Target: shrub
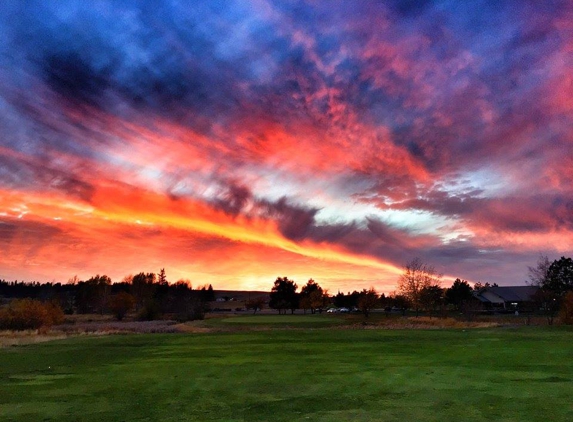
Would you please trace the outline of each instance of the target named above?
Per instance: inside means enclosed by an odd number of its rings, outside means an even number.
[[[205,306],[203,302],[199,300],[186,300],[184,306],[179,308],[178,312],[176,314],[176,321],[183,322],[197,320],[203,320],[205,316]]]
[[[48,313],[49,318],[51,323],[47,324],[48,326],[60,324],[64,323],[65,315],[63,309],[57,304],[53,302],[49,302],[44,304],[45,307]]]
[[[38,329],[42,327],[46,327],[63,322],[64,317],[63,312],[59,306],[53,303],[45,303],[35,300],[29,299],[13,300],[6,308],[0,310],[0,329],[17,330]]]
[[[117,320],[121,321],[124,317],[134,306],[136,301],[134,296],[126,292],[121,292],[112,296],[109,304],[109,308],[116,318]]]
[[[160,310],[158,305],[156,301],[152,300],[147,300],[139,311],[137,315],[137,319],[141,321],[149,321],[159,319],[160,315]]]

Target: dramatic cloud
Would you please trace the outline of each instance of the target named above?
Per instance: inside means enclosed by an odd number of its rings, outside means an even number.
[[[360,1],[199,1],[190,3],[124,1],[82,2],[3,2],[0,6],[0,216],[0,278],[58,280],[104,272],[117,279],[131,272],[167,270],[172,282],[181,277],[223,288],[268,288],[276,276],[288,275],[301,283],[311,277],[335,291],[374,286],[390,292],[405,262],[419,255],[448,276],[507,284],[522,283],[540,251],[554,257],[573,254],[573,7],[569,1]]]

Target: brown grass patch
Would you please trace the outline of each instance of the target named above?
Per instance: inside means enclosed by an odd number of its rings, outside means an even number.
[[[365,320],[360,323],[353,324],[349,327],[355,328],[376,329],[458,329],[481,328],[488,328],[500,326],[499,322],[489,321],[472,321],[472,322],[460,320],[453,318],[441,318],[422,316],[420,317],[408,317],[381,319],[373,321]]]
[[[53,331],[41,332],[37,330],[27,330],[25,331],[0,331],[0,348],[15,346],[21,346],[23,345],[40,343],[55,340],[63,339],[67,337],[67,335],[61,332]]]

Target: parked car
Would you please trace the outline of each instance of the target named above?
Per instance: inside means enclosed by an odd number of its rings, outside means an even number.
[[[330,308],[325,312],[330,313],[334,313],[338,312],[338,309],[334,308]]]
[[[338,312],[343,313],[348,313],[350,312],[349,308],[343,307],[342,307],[338,309]]]

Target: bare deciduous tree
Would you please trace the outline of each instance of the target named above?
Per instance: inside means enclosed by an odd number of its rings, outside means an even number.
[[[528,284],[539,287],[543,287],[547,281],[548,273],[551,263],[546,255],[540,255],[538,259],[537,263],[535,267],[528,266]]]
[[[403,274],[399,277],[398,283],[399,293],[407,297],[417,316],[422,305],[421,294],[424,288],[428,288],[431,286],[439,286],[442,275],[437,273],[434,267],[425,263],[419,258],[416,257],[405,265]]]

